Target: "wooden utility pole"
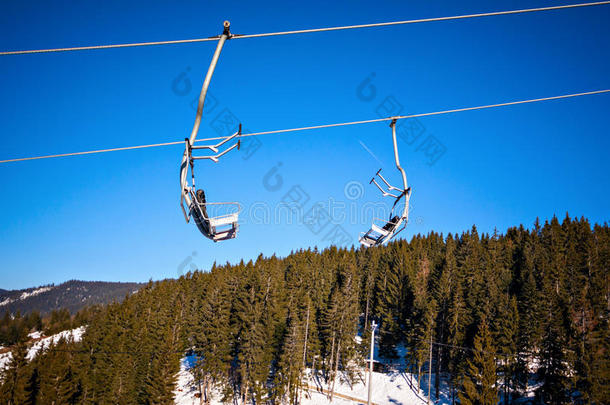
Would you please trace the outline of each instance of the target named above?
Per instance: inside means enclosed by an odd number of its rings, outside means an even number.
[[[374,356],[374,336],[377,325],[374,320],[371,323],[371,332],[370,355],[369,378],[368,390],[368,394],[367,405],[371,405],[372,387],[373,366]]]

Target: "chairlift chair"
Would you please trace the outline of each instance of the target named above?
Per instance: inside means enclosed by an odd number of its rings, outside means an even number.
[[[241,208],[239,203],[233,202],[211,203],[206,200],[205,192],[201,189],[197,189],[195,184],[194,167],[195,160],[208,159],[216,163],[220,157],[232,150],[240,147],[240,140],[220,153],[219,147],[241,135],[241,123],[237,132],[215,145],[191,146],[189,139],[185,139],[185,150],[183,162],[181,169],[181,182],[182,186],[181,201],[181,207],[187,223],[193,218],[201,233],[215,242],[223,240],[235,238],[238,231],[238,218]],[[217,154],[208,156],[192,156],[192,150],[208,149]],[[192,178],[190,186],[187,181],[189,166]]]
[[[180,204],[187,224],[192,217],[196,225],[202,234],[215,242],[235,238],[238,231],[238,218],[241,207],[238,202],[209,203],[206,199],[205,192],[201,189],[197,189],[195,185],[194,164],[195,160],[207,159],[217,163],[220,158],[232,150],[240,147],[241,123],[236,133],[223,139],[219,143],[212,145],[195,145],[195,143],[202,117],[204,104],[208,88],[221,51],[226,40],[231,38],[229,21],[224,21],[224,30],[219,40],[200,93],[195,123],[190,138],[185,139],[185,149],[180,168],[180,181],[181,193]],[[213,155],[201,156],[193,156],[193,150],[210,150]],[[218,149],[230,142],[236,140],[236,142],[222,151]],[[189,166],[191,173],[191,185],[187,181]]]
[[[393,119],[391,123],[395,162],[397,168],[401,174],[403,182],[403,188],[393,186],[385,179],[381,173],[381,169],[378,170],[369,183],[374,184],[380,191],[383,197],[389,197],[394,199],[394,201],[388,220],[382,220],[378,218],[374,218],[370,229],[365,233],[361,233],[359,240],[362,245],[366,247],[376,246],[385,244],[400,232],[405,229],[408,222],[409,208],[409,202],[411,193],[411,189],[407,184],[407,179],[405,171],[400,164],[396,136],[396,119]],[[400,201],[404,201],[404,206],[401,211],[397,206]],[[383,183],[383,187],[379,184],[378,179]]]

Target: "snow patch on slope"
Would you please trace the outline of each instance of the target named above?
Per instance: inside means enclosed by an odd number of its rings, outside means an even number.
[[[50,347],[56,344],[62,338],[66,339],[66,340],[70,339],[76,342],[80,341],[84,332],[86,328],[84,325],[80,327],[75,329],[63,331],[49,337],[40,340],[33,344],[28,351],[27,359],[32,360],[38,353],[41,349]]]
[[[26,357],[29,362],[38,354],[41,349],[46,348],[56,344],[62,337],[65,339],[71,339],[75,342],[80,341],[86,328],[84,325],[75,329],[63,331],[49,337],[43,338],[39,340],[29,347],[28,352]],[[12,352],[8,352],[6,353],[0,354],[0,370],[4,370],[12,358]]]
[[[21,300],[23,300],[29,297],[38,295],[42,293],[46,292],[52,289],[54,287],[41,287],[43,288],[39,288],[30,292],[23,292],[19,298]]]
[[[195,356],[186,356],[181,359],[181,365],[180,370],[177,375],[176,389],[174,390],[175,404],[180,405],[199,405],[200,401],[195,395],[198,391],[192,374],[189,370],[194,366]]]
[[[37,331],[34,332],[30,333],[29,332],[28,337],[31,339],[39,339],[44,337],[42,333],[43,332]]]
[[[0,306],[4,306],[9,304],[12,302],[19,300],[24,300],[30,297],[38,295],[45,292],[49,291],[55,287],[51,286],[48,286],[50,287],[43,287],[33,290],[29,292],[24,292],[19,296],[20,297],[15,299],[7,298],[0,302]]]
[[[4,370],[12,358],[12,356],[11,352],[7,352],[7,353],[0,354],[0,370]]]

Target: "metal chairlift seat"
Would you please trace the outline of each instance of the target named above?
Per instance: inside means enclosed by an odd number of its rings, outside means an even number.
[[[407,184],[406,173],[400,164],[396,139],[396,132],[395,128],[396,120],[395,118],[390,125],[392,132],[395,160],[397,168],[401,174],[403,182],[403,188],[393,187],[381,174],[380,168],[370,182],[376,186],[381,192],[383,197],[393,197],[394,201],[388,221],[374,218],[370,229],[365,233],[360,234],[359,241],[363,246],[368,247],[382,245],[386,243],[400,232],[405,229],[408,222],[409,204],[411,189]],[[404,199],[404,206],[401,211],[397,207],[398,203]],[[385,190],[377,181],[377,177],[385,184]],[[394,191],[398,192],[398,194],[392,193]]]
[[[194,220],[197,227],[205,236],[216,242],[221,240],[225,240],[235,238],[239,229],[238,222],[239,214],[241,209],[240,204],[236,202],[218,203],[210,203],[206,202],[203,190],[198,190],[195,194],[191,188],[190,192],[192,202],[190,207],[189,214]],[[215,212],[219,206],[229,212],[213,216],[208,215],[209,212]]]
[[[189,140],[186,138],[185,159],[181,172],[182,193],[181,198],[181,207],[187,223],[193,218],[196,225],[202,234],[215,242],[235,238],[239,229],[238,222],[241,205],[236,202],[207,202],[204,191],[200,189],[196,189],[194,173],[194,161],[198,159],[207,159],[217,162],[219,158],[234,148],[239,148],[240,141],[223,151],[212,156],[192,156],[192,149],[207,149],[217,152],[220,146],[241,135],[241,124],[239,131],[215,145],[201,146],[191,146]],[[186,182],[188,167],[190,166],[192,181],[191,186]]]
[[[377,218],[374,219],[370,230],[365,233],[361,233],[359,240],[361,244],[367,247],[382,244],[387,237],[393,234],[400,224],[402,222],[398,216],[394,216],[394,217],[387,221],[383,221]]]

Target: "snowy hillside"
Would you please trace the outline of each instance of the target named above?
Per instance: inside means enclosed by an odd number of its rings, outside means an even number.
[[[41,337],[40,332],[35,332],[29,335],[34,341],[28,349],[27,359],[32,360],[38,353],[41,349],[49,347],[56,344],[62,337],[65,339],[71,339],[76,342],[80,341],[85,330],[85,326],[80,327],[75,329],[63,331],[48,337]],[[0,370],[4,369],[10,361],[12,357],[11,351],[9,352],[0,354]]]
[[[0,306],[4,306],[9,304],[18,300],[24,300],[30,297],[32,297],[51,290],[51,289],[55,287],[50,286],[48,287],[43,287],[31,290],[32,291],[25,291],[21,293],[18,297],[13,299],[11,298],[6,298],[2,301],[0,302]],[[4,292],[8,294],[8,291]]]
[[[58,285],[50,285],[18,290],[0,290],[0,313],[7,311],[12,314],[18,312],[25,314],[37,311],[43,315],[55,310],[64,308],[73,313],[88,305],[105,304],[122,300],[125,296],[133,293],[145,284],[137,283],[96,282],[72,280]]]

